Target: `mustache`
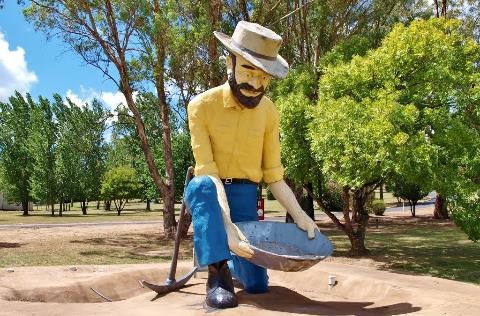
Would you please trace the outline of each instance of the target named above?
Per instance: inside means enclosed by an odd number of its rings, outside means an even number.
[[[254,87],[247,83],[241,83],[237,85],[237,89],[241,90],[240,89],[255,93],[263,93],[265,92],[265,88],[262,86],[257,89],[254,88]]]

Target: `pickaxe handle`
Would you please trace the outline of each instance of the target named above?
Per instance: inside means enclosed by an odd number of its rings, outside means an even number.
[[[181,208],[177,225],[177,229],[175,238],[174,253],[173,251],[172,261],[168,278],[166,281],[166,285],[175,282],[175,277],[177,265],[179,248],[180,244],[181,236],[181,230],[183,226],[183,223],[186,211],[185,193],[188,185],[194,174],[194,169],[191,165],[187,171],[185,180],[184,195],[183,193]]]

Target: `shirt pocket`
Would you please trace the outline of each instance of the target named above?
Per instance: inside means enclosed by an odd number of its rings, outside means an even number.
[[[231,144],[233,141],[233,129],[231,126],[227,125],[215,125],[213,128],[211,135],[211,138],[215,151],[220,152],[226,152],[230,150],[231,150]]]

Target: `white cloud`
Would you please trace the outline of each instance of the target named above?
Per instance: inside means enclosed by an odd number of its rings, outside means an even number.
[[[71,89],[69,89],[66,93],[65,97],[67,98],[76,105],[82,107],[83,107],[88,103],[89,103],[94,99],[92,98],[91,100],[87,98],[88,99],[83,99],[78,95],[74,93],[73,93]]]
[[[118,105],[122,104],[126,106],[126,101],[124,95],[120,91],[112,92],[99,92],[91,88],[86,88],[81,85],[79,93],[75,93],[70,89],[66,92],[65,97],[70,99],[74,103],[78,106],[84,107],[87,103],[91,104],[95,98],[96,99],[102,102],[107,110],[114,112]],[[134,94],[134,100],[136,95]]]
[[[0,31],[0,101],[6,102],[8,99],[14,92],[16,90],[23,94],[29,91],[31,85],[38,81],[36,74],[28,69],[26,60],[25,59],[25,51],[22,47],[18,47],[14,50],[10,50],[9,44],[2,33]]]
[[[94,99],[96,99],[102,102],[104,106],[104,108],[113,114],[113,117],[106,122],[110,125],[113,122],[117,121],[118,119],[116,112],[117,107],[122,103],[125,107],[127,106],[125,97],[120,91],[112,92],[99,92],[91,88],[86,88],[82,85],[78,94],[69,89],[66,93],[64,98],[68,98],[74,103],[78,106],[83,107],[92,103]],[[133,98],[136,100],[137,92],[134,92]]]
[[[107,107],[109,110],[113,111],[116,109],[119,104],[124,104],[122,105],[126,106],[126,100],[123,94],[119,91],[118,91],[114,93],[110,92],[105,92],[101,93],[100,97],[101,99]],[[134,100],[135,98],[136,92],[135,94],[134,92]]]

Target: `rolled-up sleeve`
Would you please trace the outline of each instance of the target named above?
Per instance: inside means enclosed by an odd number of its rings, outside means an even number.
[[[195,98],[188,106],[187,110],[188,114],[189,126],[191,137],[191,145],[196,164],[195,167],[195,175],[199,176],[202,175],[218,175],[218,168],[213,158],[212,148],[207,126],[204,117],[205,113],[202,112],[205,110],[200,107],[201,102],[196,102]]]
[[[262,167],[263,175],[263,181],[268,184],[282,180],[284,175],[284,169],[281,163],[280,154],[279,114],[275,107],[271,103],[267,118],[267,126],[265,130],[263,149]]]

